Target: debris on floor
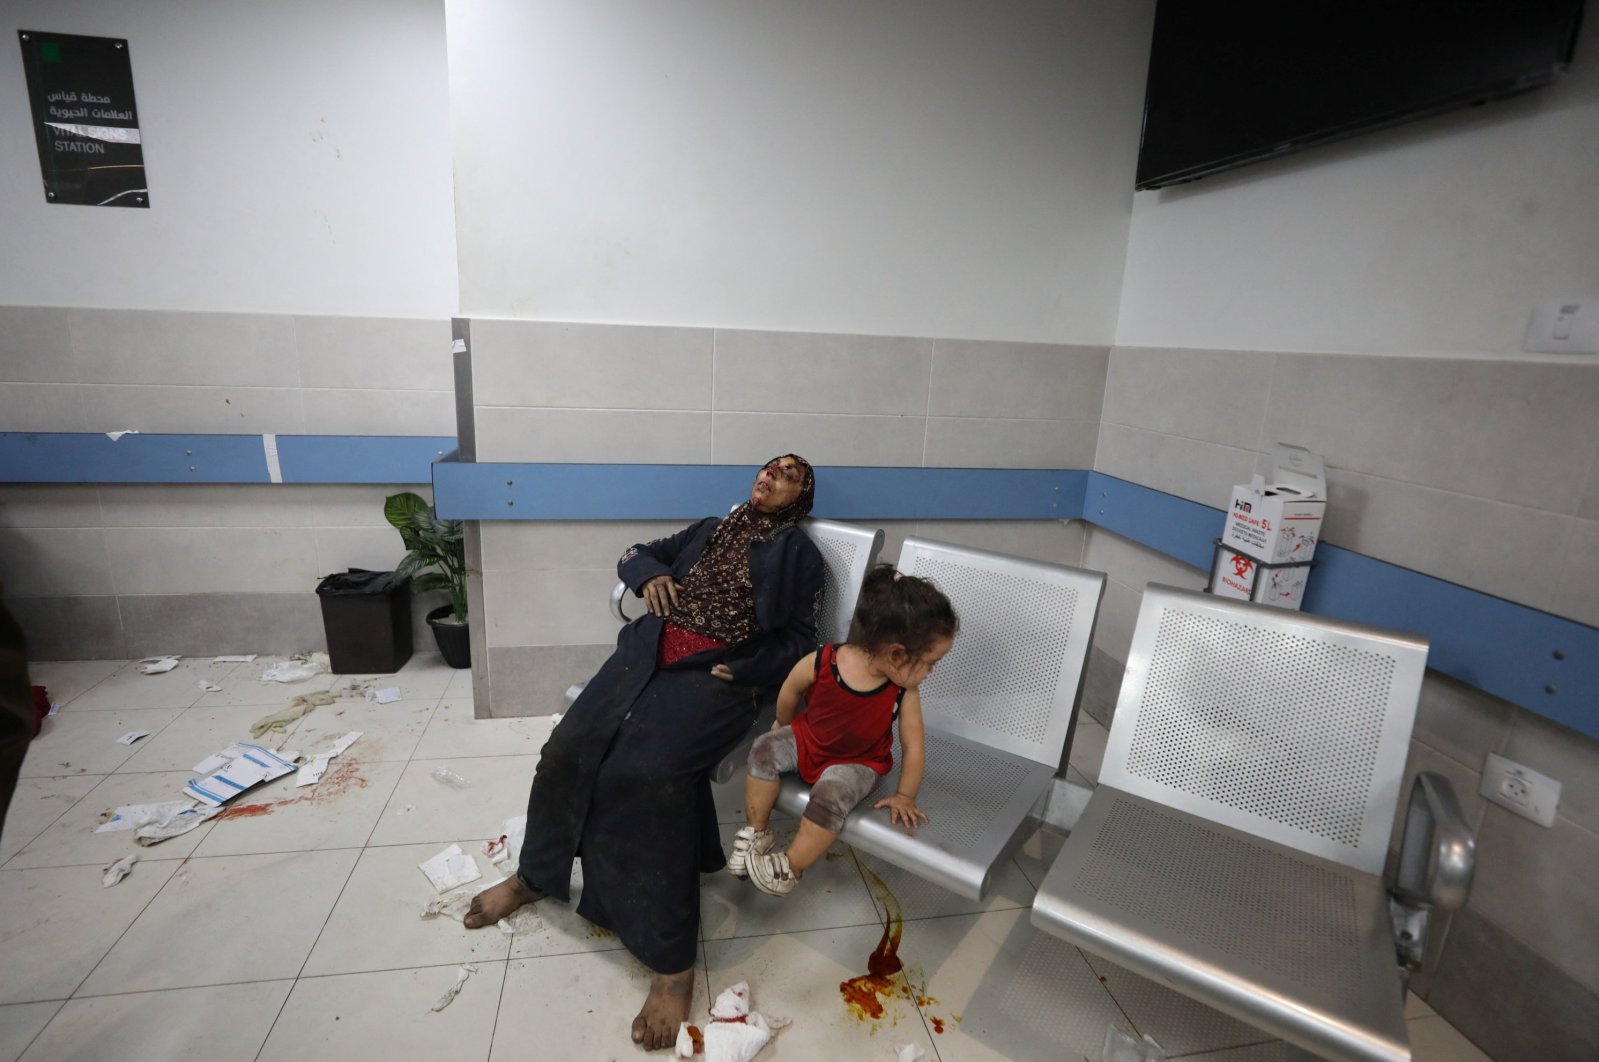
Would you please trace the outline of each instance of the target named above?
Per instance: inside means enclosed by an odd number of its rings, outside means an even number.
[[[393,813],[398,816],[403,816],[415,810],[415,806],[412,804],[407,804],[397,808]]]
[[[136,844],[148,847],[191,831],[218,814],[219,808],[211,807],[191,806],[164,819],[148,823],[135,828],[134,839]]]
[[[117,743],[130,746],[142,738],[149,736],[151,732],[143,729],[138,729],[128,732],[116,739]]]
[[[442,894],[460,886],[480,879],[482,875],[474,858],[462,852],[458,844],[452,844],[437,855],[417,866],[433,885],[436,892]]]
[[[518,863],[521,849],[525,835],[526,815],[524,814],[503,821],[498,840],[488,842],[485,848],[485,852],[502,872],[509,874]]]
[[[218,663],[252,663],[257,659],[257,654],[246,654],[220,655],[215,657],[213,662]]]
[[[181,656],[175,655],[150,656],[138,662],[137,669],[142,674],[151,675],[164,673],[172,670],[178,666]]]
[[[463,919],[475,894],[462,891],[449,896],[441,896],[427,902],[420,915],[421,920],[429,920],[442,916],[458,922]]]
[[[198,681],[198,686],[203,692],[210,693],[222,692],[223,687],[215,683],[203,679]]]
[[[366,694],[368,700],[380,704],[388,704],[398,701],[401,697],[401,690],[397,687],[388,687],[383,689],[367,690]]]
[[[250,725],[251,738],[259,740],[266,734],[273,731],[287,733],[289,724],[299,719],[316,708],[332,704],[338,699],[336,694],[326,691],[320,691],[296,697],[287,708],[260,718]]]
[[[1101,1062],[1165,1062],[1166,1054],[1157,1042],[1146,1034],[1140,1038],[1136,1038],[1124,1032],[1114,1024],[1109,1024],[1107,1028]]]
[[[471,785],[464,777],[446,767],[438,767],[431,772],[431,777],[439,783],[456,790],[463,790]]]
[[[927,1056],[925,1050],[916,1044],[893,1044],[896,1062],[919,1062]]]
[[[131,854],[120,858],[104,869],[103,876],[103,886],[108,888],[117,884],[130,873],[134,865],[138,860],[137,854]]]
[[[777,1031],[792,1023],[787,1019],[766,1017],[750,1009],[750,990],[747,982],[737,982],[720,993],[710,1011],[711,1021],[703,1031],[703,1049],[706,1062],[750,1062]],[[684,1023],[679,1032],[676,1048],[679,1057],[692,1057],[697,1046],[693,1041],[692,1027]]]
[[[190,780],[183,788],[184,794],[212,807],[218,807],[237,796],[262,783],[282,776],[294,770],[293,761],[260,746],[239,743],[240,754],[220,769],[198,780]]]
[[[325,653],[313,653],[308,655],[296,655],[283,662],[266,668],[261,675],[261,681],[268,682],[291,683],[305,681],[320,673],[329,670],[329,659]]]
[[[508,937],[536,932],[544,928],[544,921],[537,915],[534,905],[525,905],[515,912],[499,920],[496,924],[498,929]]]
[[[95,833],[129,831],[150,823],[167,820],[179,812],[194,808],[194,802],[190,800],[119,806],[111,811],[105,821],[95,829]]]
[[[435,1013],[441,1011],[450,1005],[461,991],[469,977],[477,972],[478,967],[474,964],[463,964],[458,969],[457,980],[431,1008],[431,1012]]]
[[[357,740],[361,737],[363,732],[353,730],[337,740],[330,749],[316,754],[312,760],[299,768],[296,777],[295,788],[316,784],[326,772],[331,759],[343,753]]]

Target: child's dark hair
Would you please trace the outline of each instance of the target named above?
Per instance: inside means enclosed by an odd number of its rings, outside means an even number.
[[[879,564],[865,576],[848,634],[848,643],[873,654],[882,652],[895,643],[903,646],[910,658],[918,659],[941,639],[955,637],[960,621],[947,597],[927,580],[912,576],[903,576],[888,564]]]

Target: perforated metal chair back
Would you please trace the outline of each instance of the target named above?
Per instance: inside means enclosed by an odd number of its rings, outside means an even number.
[[[963,624],[953,648],[920,688],[924,714],[930,726],[1052,767],[1059,766],[1069,738],[1105,577],[1100,573],[912,538],[906,540],[897,565],[901,573],[931,579],[951,600]]]
[[[1146,588],[1100,776],[1101,783],[1368,873],[1382,873],[1427,654],[1427,643],[1420,637],[1153,584]]]
[[[823,555],[825,573],[824,583],[817,621],[819,643],[842,641],[846,639],[864,575],[876,562],[884,541],[884,532],[880,529],[867,529],[823,519],[807,518],[800,526]]]

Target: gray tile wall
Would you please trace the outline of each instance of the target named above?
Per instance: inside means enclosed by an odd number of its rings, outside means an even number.
[[[1591,625],[1599,624],[1599,415],[1599,364],[1257,352],[1115,348],[1110,355],[1095,469],[1219,508],[1225,505],[1232,485],[1267,469],[1270,448],[1277,440],[1302,445],[1325,457],[1330,498],[1324,532],[1325,541]]]
[[[389,568],[404,554],[397,535],[382,519],[382,497],[398,488],[277,485],[136,485],[64,486],[0,485],[0,578],[14,610],[26,618],[35,658],[140,655],[147,652],[275,652],[319,648],[325,640],[313,589],[321,575],[348,567]],[[24,307],[0,307],[0,431],[84,431],[135,428],[145,432],[451,435],[455,434],[449,321]],[[417,645],[432,647],[426,624],[416,624]],[[437,601],[417,600],[418,617]]]

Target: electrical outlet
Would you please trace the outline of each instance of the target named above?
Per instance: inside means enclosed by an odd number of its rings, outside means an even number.
[[[1561,783],[1528,768],[1496,754],[1489,753],[1486,758],[1479,788],[1480,795],[1492,802],[1512,812],[1546,827],[1552,826],[1559,801]]]

